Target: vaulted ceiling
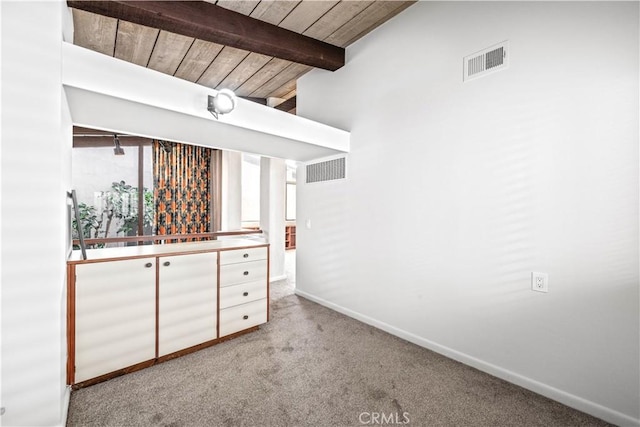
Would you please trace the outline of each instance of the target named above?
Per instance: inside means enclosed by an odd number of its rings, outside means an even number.
[[[334,71],[344,63],[344,48],[411,5],[415,1],[251,0],[212,0],[208,2],[67,1],[73,9],[74,44],[111,56],[215,89],[228,88],[234,90],[236,94],[265,104],[268,98],[274,98],[281,104],[276,108],[295,113],[296,80],[316,66]]]

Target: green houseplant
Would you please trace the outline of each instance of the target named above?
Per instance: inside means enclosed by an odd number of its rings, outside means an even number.
[[[102,192],[102,210],[98,210],[95,206],[84,203],[79,204],[80,219],[83,236],[87,238],[109,238],[109,232],[115,219],[120,224],[116,233],[123,233],[127,235],[135,235],[137,231],[138,219],[138,188],[127,184],[123,181],[113,182],[110,190]],[[144,202],[143,223],[145,230],[145,234],[150,233],[154,218],[154,211],[153,192],[143,187]],[[72,227],[73,238],[78,239],[78,227],[74,217]],[[89,245],[89,247],[104,247],[104,243],[96,245]]]

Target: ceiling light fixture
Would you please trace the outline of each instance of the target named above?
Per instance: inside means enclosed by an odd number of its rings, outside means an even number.
[[[121,147],[119,139],[117,134],[115,134],[113,135],[114,139],[114,146],[115,144],[114,153],[116,155],[124,155],[125,153],[122,147]]]
[[[219,114],[226,114],[232,111],[236,107],[237,98],[233,91],[226,89],[222,89],[214,96],[208,95],[208,110],[217,120]]]

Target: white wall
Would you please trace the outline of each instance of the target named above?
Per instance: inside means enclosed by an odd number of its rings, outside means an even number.
[[[352,131],[347,180],[304,185],[304,167],[298,180],[297,292],[435,350],[613,422],[625,425],[640,424],[638,208],[639,204],[638,107],[638,3],[419,2],[347,49],[347,66],[335,72],[313,71],[298,82],[298,115]],[[507,39],[511,47],[509,69],[463,84],[462,57]],[[549,273],[549,294],[530,291],[531,271]],[[313,222],[310,230],[302,226],[307,218]]]
[[[285,197],[286,167],[285,160],[265,157],[261,157],[260,162],[260,227],[263,231],[264,237],[270,245],[270,269],[269,273],[271,281],[281,280],[286,278],[284,263],[285,251],[284,247],[285,233]]]
[[[236,230],[241,228],[242,200],[243,193],[242,188],[242,154],[238,152],[226,151],[222,151],[222,186],[221,227],[222,230]]]
[[[17,2],[1,1],[2,106],[1,185],[2,233],[0,257],[2,266],[2,367],[1,404],[6,410],[0,421],[3,425],[60,425],[66,405],[65,368],[66,358],[64,317],[66,304],[65,275],[67,216],[66,191],[70,190],[71,122],[61,84],[61,61],[62,17],[65,11],[60,2]]]
[[[261,164],[260,156],[243,153],[242,158],[241,172],[242,178],[242,223],[249,225],[253,225],[258,224],[260,219],[261,177],[260,162]]]

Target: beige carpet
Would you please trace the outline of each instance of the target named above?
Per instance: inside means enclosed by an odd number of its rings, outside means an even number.
[[[292,294],[292,285],[286,281],[274,284],[272,291],[272,321],[258,331],[187,356],[72,393],[67,426],[349,426],[403,424],[421,426],[605,426],[604,422],[429,351]]]

